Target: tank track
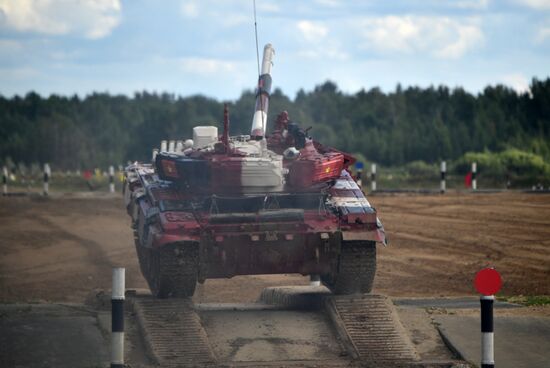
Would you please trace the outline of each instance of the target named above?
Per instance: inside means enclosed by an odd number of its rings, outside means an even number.
[[[148,284],[152,294],[158,298],[180,298],[191,297],[194,293],[197,281],[198,269],[198,244],[194,242],[182,242],[167,244],[158,249],[151,249],[142,246],[136,238],[135,244],[141,270]]]
[[[144,247],[140,245],[139,236],[137,231],[134,231],[134,242],[139,263],[142,274],[146,279],[148,283],[149,264],[149,260],[150,254],[149,256],[150,249]]]
[[[321,276],[321,281],[337,295],[345,295],[357,293],[370,293],[373,286],[376,270],[376,243],[373,241],[342,241],[340,255],[334,271],[330,274]]]

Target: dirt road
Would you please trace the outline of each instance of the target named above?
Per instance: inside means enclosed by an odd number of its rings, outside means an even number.
[[[379,265],[375,287],[375,292],[395,296],[443,296],[473,294],[472,279],[476,271],[485,266],[496,266],[505,279],[502,294],[550,294],[550,195],[504,193],[500,194],[457,194],[425,196],[374,196],[369,199],[378,210],[391,242],[387,248],[379,247]],[[38,199],[8,197],[0,200],[0,302],[27,301],[48,301],[81,302],[95,289],[110,289],[111,268],[115,265],[127,267],[127,288],[147,288],[139,271],[128,217],[125,212],[120,198],[106,196],[92,198],[68,198]],[[229,280],[208,280],[204,286],[199,287],[195,297],[196,301],[207,302],[219,301],[230,302],[255,301],[263,287],[276,285],[307,284],[309,279],[298,275],[237,277]]]
[[[475,293],[472,283],[475,273],[483,267],[494,266],[502,275],[504,282],[501,295],[525,295],[550,294],[550,194],[495,193],[491,194],[465,194],[418,196],[380,196],[371,198],[372,204],[377,207],[390,238],[390,246],[380,251],[379,265],[376,284],[377,291],[395,296],[445,296],[470,294]]]

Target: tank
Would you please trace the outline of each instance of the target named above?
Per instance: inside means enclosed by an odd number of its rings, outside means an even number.
[[[124,201],[131,219],[140,267],[153,295],[160,298],[193,296],[197,284],[213,278],[230,278],[237,275],[275,274],[297,273],[316,277],[336,294],[367,293],[371,291],[376,269],[376,243],[386,243],[385,231],[376,213],[348,169],[356,161],[351,155],[323,145],[315,140],[283,111],[277,117],[268,135],[267,124],[272,62],[275,52],[269,43],[264,49],[250,134],[231,136],[229,113],[225,105],[221,135],[217,126],[198,126],[193,129],[192,139],[161,142],[160,150],[154,149],[152,163],[135,163],[125,168]]]

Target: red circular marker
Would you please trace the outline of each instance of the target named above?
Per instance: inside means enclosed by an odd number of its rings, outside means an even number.
[[[502,284],[502,280],[500,274],[495,269],[491,268],[485,268],[478,272],[475,277],[474,284],[477,291],[482,294],[487,296],[496,294],[501,288]]]

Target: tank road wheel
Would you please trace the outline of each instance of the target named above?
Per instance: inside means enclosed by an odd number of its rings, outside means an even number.
[[[183,242],[165,245],[158,249],[151,250],[151,254],[149,268],[149,277],[146,277],[152,293],[156,298],[174,298],[191,297],[194,293],[198,275],[198,244],[191,242]]]
[[[336,269],[332,274],[322,276],[322,282],[336,294],[371,293],[376,271],[376,243],[373,241],[343,241],[341,247],[341,251]]]

